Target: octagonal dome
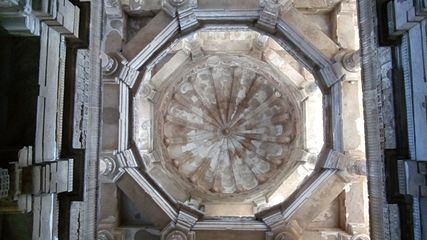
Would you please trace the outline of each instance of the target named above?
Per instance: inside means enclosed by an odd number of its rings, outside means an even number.
[[[137,149],[143,157],[147,173],[174,198],[183,202],[193,198],[202,203],[224,203],[229,202],[246,204],[256,207],[263,201],[265,206],[269,206],[287,197],[310,175],[323,144],[322,95],[309,71],[271,38],[248,29],[221,32],[207,28],[176,41],[149,64],[133,102],[134,107],[133,136]]]
[[[181,178],[188,189],[195,190],[195,194],[220,195],[222,198],[254,190],[263,191],[262,184],[268,184],[279,175],[284,175],[293,168],[298,160],[294,153],[297,146],[301,144],[301,112],[295,98],[297,90],[279,79],[267,65],[247,57],[224,55],[216,55],[202,58],[195,63],[191,63],[178,73],[172,75],[170,85],[162,92],[156,122],[157,144],[162,153],[162,161],[168,170]]]

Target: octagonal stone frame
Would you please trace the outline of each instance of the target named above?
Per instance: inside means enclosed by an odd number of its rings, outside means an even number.
[[[287,200],[255,215],[260,221],[251,222],[250,228],[256,231],[265,231],[270,230],[289,219],[292,214],[308,197],[312,191],[323,182],[338,171],[344,159],[343,150],[341,95],[341,83],[333,71],[332,62],[324,57],[317,49],[307,42],[283,20],[278,19],[276,25],[276,33],[272,34],[265,32],[254,25],[260,16],[260,10],[246,11],[218,11],[193,9],[193,13],[197,21],[192,27],[193,32],[208,24],[231,27],[229,22],[236,22],[236,26],[244,25],[252,30],[268,36],[274,40],[285,50],[306,67],[313,75],[323,95],[324,145],[316,165],[316,169],[297,191],[292,194]],[[155,183],[143,169],[143,156],[140,156],[132,139],[131,129],[133,116],[129,109],[133,109],[131,98],[140,86],[136,81],[146,69],[147,65],[160,53],[166,49],[173,40],[183,36],[182,28],[178,17],[174,17],[154,39],[132,59],[121,59],[122,67],[119,74],[120,96],[119,146],[116,154],[119,160],[119,169],[113,178],[115,182],[124,174],[128,174],[143,190],[150,195],[155,202],[173,222],[178,221],[179,211],[183,211],[176,200]],[[224,224],[219,221],[208,223],[203,220],[195,222],[194,229],[203,230],[221,230]],[[244,224],[237,225],[234,230],[242,230],[247,229]],[[201,220],[202,213],[195,214],[187,212]]]
[[[305,121],[299,121],[296,127],[299,134],[295,137],[294,144],[299,146],[290,152],[289,158],[295,161],[281,164],[281,169],[285,169],[288,171],[279,171],[276,177],[266,184],[258,185],[254,188],[238,194],[233,193],[229,194],[216,193],[215,196],[210,194],[195,191],[193,186],[174,175],[169,177],[167,173],[165,173],[167,166],[159,164],[164,158],[164,153],[160,146],[163,142],[157,137],[163,134],[158,133],[149,138],[154,142],[145,145],[148,149],[139,149],[143,157],[146,170],[157,182],[176,198],[182,193],[187,192],[187,196],[178,200],[185,201],[190,197],[195,198],[199,197],[210,202],[231,202],[248,203],[254,201],[262,196],[270,196],[278,186],[283,184],[283,176],[287,176],[294,172],[297,167],[304,163],[306,153],[304,141],[302,123]],[[246,64],[252,64],[253,68],[257,67],[257,72],[264,72],[264,74],[273,70],[265,63],[247,56],[232,57],[228,55],[210,55],[191,60],[189,56],[181,58],[187,55],[179,50],[176,54],[175,52],[169,61],[174,62],[175,56],[183,60],[178,64],[166,63],[160,67],[155,67],[158,71],[150,81],[156,90],[156,94],[152,100],[152,94],[147,94],[146,87],[149,82],[145,82],[142,89],[142,97],[140,97],[141,88],[136,94],[134,102],[139,104],[134,106],[134,111],[150,114],[151,110],[148,108],[155,108],[157,113],[150,116],[150,120],[143,119],[142,123],[149,121],[154,122],[152,129],[156,129],[157,132],[162,130],[157,127],[162,121],[162,115],[158,115],[159,109],[163,109],[159,106],[162,95],[162,90],[161,86],[171,87],[170,80],[176,78],[177,71],[189,72],[189,71],[186,64],[194,65],[199,65],[201,61],[208,59],[214,56],[222,60],[226,59],[236,61]],[[302,116],[298,103],[304,98],[300,90],[295,89],[287,84],[283,83],[282,87],[282,91],[293,91],[286,94],[295,101],[294,111],[297,115],[295,118]],[[133,131],[134,139],[138,148],[140,143],[136,138],[140,136],[137,130],[141,124],[140,119],[146,116],[142,113],[137,113],[134,119],[135,123]],[[140,106],[142,100],[145,107],[149,109],[146,113]],[[251,31],[244,32],[257,37],[257,34]],[[183,186],[187,186],[177,193],[176,189],[180,189]],[[159,78],[158,75],[163,76],[167,75],[167,78]],[[169,65],[172,69],[176,66],[176,70],[169,70]],[[164,184],[165,178],[171,179]],[[182,39],[175,45],[181,45]],[[157,60],[152,63],[156,65]],[[160,168],[158,172],[156,165]],[[205,32],[210,32],[208,28]],[[172,74],[164,74],[164,72],[170,73]],[[160,56],[167,55],[162,53]],[[188,70],[179,70],[177,69],[187,69]],[[149,74],[148,71],[144,74]],[[150,107],[145,105],[152,105]],[[149,162],[146,160],[153,160]]]

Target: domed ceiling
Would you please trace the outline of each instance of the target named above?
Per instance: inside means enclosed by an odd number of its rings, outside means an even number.
[[[134,131],[134,138],[147,166],[147,172],[169,193],[182,201],[189,198],[196,199],[200,202],[239,202],[250,203],[259,199],[275,204],[272,198],[285,199],[310,174],[323,144],[322,95],[311,74],[304,78],[293,70],[292,64],[304,71],[304,67],[300,64],[274,41],[266,36],[249,30],[221,32],[207,29],[177,40],[150,64],[135,98]],[[307,133],[311,137],[307,141]]]
[[[299,143],[301,113],[292,92],[297,90],[273,76],[274,70],[262,63],[246,57],[220,55],[204,57],[171,77],[175,79],[162,94],[157,121],[156,132],[163,155],[162,161],[171,172],[180,176],[189,188],[194,188],[203,193],[212,194],[238,194],[260,189],[263,184],[269,183],[271,179],[284,174],[295,164],[296,159],[291,154]]]

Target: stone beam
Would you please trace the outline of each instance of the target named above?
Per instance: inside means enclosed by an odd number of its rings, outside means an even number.
[[[309,19],[308,19],[301,13],[295,8],[292,8],[288,11],[280,14],[280,19],[287,22],[288,24],[300,34],[315,47],[328,59],[332,59],[339,50],[339,46],[331,39],[325,34],[317,27],[311,23]]]
[[[340,177],[336,175],[332,175],[318,186],[311,194],[309,198],[302,204],[299,207],[293,214],[289,216],[287,221],[295,220],[303,229],[314,219],[329,206],[332,201],[342,192],[346,184]]]
[[[117,184],[120,189],[125,193],[128,198],[132,200],[135,205],[140,212],[150,219],[150,221],[154,223],[156,227],[162,229],[168,225],[172,221],[176,221],[178,214],[174,207],[164,200],[160,193],[137,172],[137,170],[130,170],[128,169],[124,175],[118,180]],[[138,180],[134,179],[137,178]]]
[[[178,24],[177,20],[172,18],[164,11],[160,11],[154,18],[131,39],[124,45],[123,50],[123,54],[126,59],[130,60],[141,54],[141,51],[145,52],[152,48],[152,52],[153,51],[161,46],[162,39],[158,39],[162,36],[162,33],[167,29],[169,25],[173,25],[175,30],[178,30]],[[139,63],[135,65],[141,66],[144,63]]]

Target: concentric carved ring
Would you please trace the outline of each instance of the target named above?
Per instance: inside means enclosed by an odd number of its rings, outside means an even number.
[[[268,181],[277,174],[286,161],[290,161],[289,156],[294,147],[295,138],[298,134],[297,127],[298,116],[295,103],[284,88],[265,71],[259,71],[251,65],[242,60],[217,57],[212,57],[194,67],[180,78],[173,87],[169,87],[164,94],[161,103],[162,117],[159,121],[162,134],[160,143],[163,147],[163,153],[166,164],[172,166],[174,172],[187,182],[193,185],[199,191],[211,194],[236,194],[246,192]]]

